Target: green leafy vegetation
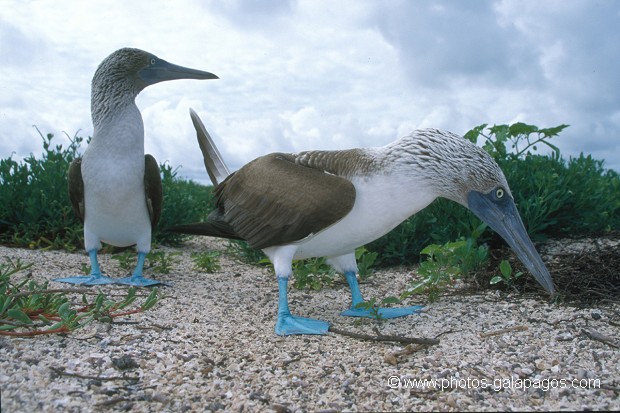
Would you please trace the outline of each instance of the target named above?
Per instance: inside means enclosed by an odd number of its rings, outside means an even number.
[[[532,240],[543,240],[549,237],[592,234],[603,234],[620,228],[620,175],[612,170],[605,170],[602,162],[583,155],[566,161],[562,158],[558,147],[548,141],[557,136],[567,125],[543,129],[522,123],[510,125],[481,125],[468,132],[465,137],[476,143],[481,136],[484,140],[483,147],[498,163],[504,172],[511,188],[521,216]],[[401,298],[414,294],[426,294],[431,302],[437,300],[443,290],[457,279],[464,277],[482,266],[488,260],[488,242],[495,244],[501,242],[498,235],[488,229],[466,209],[444,200],[438,200],[425,210],[411,218],[390,234],[370,245],[388,252],[385,256],[387,260],[395,257],[408,264],[412,262],[412,257],[391,252],[400,250],[423,229],[422,240],[440,242],[429,245],[421,250],[421,255],[428,258],[421,262],[418,271],[421,280],[415,280]],[[491,284],[502,284],[512,289],[522,273],[513,271],[508,261],[503,260],[499,267],[500,275],[491,278]],[[534,153],[541,146],[551,150],[551,155],[542,155]],[[449,241],[460,237],[465,240],[454,242]]]
[[[78,156],[78,149],[83,139],[77,136],[70,138],[70,143],[67,148],[52,143],[53,135],[44,136],[40,134],[43,140],[43,156],[39,159],[32,154],[20,162],[13,159],[12,155],[5,159],[0,159],[0,243],[23,247],[36,248],[48,248],[73,250],[81,245],[83,237],[81,225],[72,210],[68,197],[66,175],[70,162]]]
[[[472,237],[453,242],[448,242],[442,245],[430,244],[421,251],[427,258],[420,263],[417,271],[419,278],[414,279],[408,289],[401,296],[401,300],[414,294],[423,294],[428,296],[430,302],[436,301],[445,288],[454,284],[457,279],[464,277],[473,271],[483,266],[488,261],[488,245],[477,245],[477,238]],[[479,229],[479,234],[483,229]]]
[[[379,300],[375,296],[367,300],[357,304],[354,308],[361,309],[369,311],[372,318],[378,321],[385,319],[380,313],[380,308],[384,308],[392,304],[400,304],[401,300],[398,298],[393,296],[389,296]]]
[[[306,289],[319,290],[325,287],[333,285],[336,274],[336,272],[328,265],[323,257],[318,258],[311,258],[303,260],[297,260],[293,262],[293,272],[294,278],[293,287],[300,289]]]
[[[297,260],[293,262],[294,287],[301,289],[307,288],[315,290],[319,290],[324,287],[333,285],[336,277],[339,277],[322,256],[318,258],[311,258],[303,260]],[[372,272],[372,268],[378,254],[367,251],[363,246],[355,250],[355,253],[358,265],[358,272],[362,280],[368,278]]]
[[[29,337],[43,334],[68,333],[95,321],[104,322],[111,322],[114,318],[145,311],[155,306],[160,296],[157,288],[153,289],[137,308],[129,309],[134,303],[138,297],[135,287],[129,288],[123,297],[117,298],[108,296],[101,292],[97,293],[78,289],[65,289],[53,290],[49,289],[48,282],[39,283],[27,278],[21,281],[14,281],[11,277],[30,268],[33,264],[25,264],[18,260],[14,261],[10,259],[0,265],[0,335],[7,335]],[[77,303],[70,299],[69,294],[81,295],[81,300]]]
[[[173,252],[157,251],[151,251],[146,255],[147,266],[145,267],[152,269],[154,272],[162,274],[169,274],[172,269],[173,265],[178,263],[181,261],[175,257],[181,256],[181,252],[177,251]]]
[[[355,253],[358,269],[359,276],[363,280],[371,276],[374,270],[372,269],[377,259],[378,255],[376,252],[372,252],[368,251],[365,247],[360,247],[356,249]]]
[[[498,162],[505,174],[522,218],[531,238],[536,242],[551,237],[579,235],[601,235],[620,229],[620,174],[604,167],[604,162],[583,154],[574,158],[564,159],[553,141],[568,125],[544,128],[522,123],[509,125],[480,125],[468,132],[464,137],[479,144]],[[362,280],[373,272],[370,267],[417,264],[421,259],[420,276],[403,295],[423,293],[436,300],[446,286],[471,272],[487,259],[489,248],[504,242],[468,210],[450,200],[438,199],[425,209],[404,222],[388,234],[356,252]],[[66,173],[71,161],[79,156],[83,138],[77,136],[69,137],[69,145],[55,144],[53,135],[42,135],[43,154],[39,157],[31,155],[20,161],[13,159],[13,155],[0,160],[0,244],[32,248],[82,249],[83,240],[82,225],[72,212],[67,195]],[[162,216],[154,234],[154,242],[175,245],[183,241],[184,235],[163,231],[166,227],[176,224],[203,220],[213,206],[212,188],[179,178],[178,169],[163,163],[161,167],[164,201]],[[294,262],[295,286],[299,288],[319,289],[333,284],[335,275],[323,258]],[[251,248],[243,241],[229,241],[227,253],[246,263],[263,264],[267,261],[263,253]],[[157,271],[167,272],[175,261],[174,255],[154,253],[148,257],[149,265]],[[520,275],[502,263],[493,284],[510,286]],[[216,255],[193,255],[195,267],[205,271],[218,271]],[[128,269],[134,266],[135,253],[131,252],[114,258]]]
[[[209,273],[214,273],[222,269],[219,263],[219,259],[220,253],[217,251],[202,251],[204,252],[192,253],[191,255],[195,268],[201,271]]]
[[[42,135],[43,154],[38,158],[32,154],[21,161],[14,160],[12,155],[0,161],[0,244],[32,248],[44,248],[73,250],[83,248],[83,226],[72,210],[67,192],[67,171],[71,162],[80,155],[80,148],[84,138],[76,135],[72,138],[67,136],[70,143],[65,147],[61,144],[54,144],[54,135]],[[178,168],[174,169],[169,165],[161,164],[162,181],[164,202],[161,217],[153,236],[155,243],[176,244],[187,237],[182,234],[167,232],[163,230],[171,225],[203,220],[212,206],[212,188],[177,177]]]
[[[319,257],[302,260],[295,260],[293,263],[293,287],[300,289],[306,289],[319,290],[325,287],[333,285],[337,276],[334,270],[327,263],[325,257]],[[256,250],[252,248],[244,241],[233,240],[229,242],[227,252],[243,263],[255,265],[262,265],[273,267],[270,261],[260,250]],[[365,247],[359,247],[355,252],[358,265],[359,274],[362,280],[368,278],[372,273],[372,268],[377,258],[377,253],[369,252]]]
[[[152,270],[157,273],[162,274],[169,274],[172,269],[173,265],[180,262],[176,257],[182,254],[177,251],[173,252],[157,251],[152,250],[146,255],[145,268]],[[112,258],[118,261],[121,268],[125,270],[132,270],[135,268],[137,261],[137,256],[133,249],[126,249],[121,252],[113,255]]]
[[[212,210],[214,206],[212,190],[212,186],[205,186],[189,180],[182,179],[178,177],[178,168],[173,169],[170,165],[164,164],[160,164],[162,175],[163,197],[163,202],[162,213],[154,235],[155,242],[170,245],[177,245],[183,240],[187,238],[187,235],[165,231],[168,227],[184,223],[195,222],[206,219],[206,215]]]
[[[265,263],[269,263],[269,261],[265,255],[261,250],[255,249],[249,246],[249,245],[246,241],[238,240],[229,240],[227,244],[227,248],[226,252],[231,256],[237,260],[242,263],[253,265],[261,265]]]
[[[492,285],[500,283],[504,283],[509,287],[514,287],[514,283],[524,274],[520,271],[514,272],[508,260],[502,260],[499,266],[500,271],[500,275],[497,275],[491,278],[490,283]]]
[[[533,125],[518,123],[511,125],[479,125],[464,136],[474,142],[483,139],[482,147],[491,154],[503,170],[511,189],[520,214],[531,238],[536,242],[551,237],[579,235],[599,235],[620,229],[620,175],[615,170],[604,169],[604,162],[583,154],[565,161],[556,145],[548,141],[556,137],[567,125],[541,129]],[[405,221],[388,234],[368,245],[368,250],[378,253],[378,264],[382,266],[411,265],[419,261],[421,251],[430,243],[443,244],[462,237],[469,238],[481,224],[480,220],[462,206],[445,199],[437,199],[428,207]],[[491,230],[487,228],[479,238],[479,242],[494,245],[504,242]],[[539,148],[548,148],[551,152],[549,156],[535,153]]]

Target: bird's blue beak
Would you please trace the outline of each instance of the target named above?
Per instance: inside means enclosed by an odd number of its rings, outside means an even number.
[[[143,69],[138,72],[139,77],[145,82],[146,86],[149,86],[159,82],[180,79],[217,79],[219,77],[209,72],[188,68],[170,63],[162,59],[153,57],[150,61],[149,66]]]
[[[468,208],[479,218],[499,234],[515,252],[525,266],[549,294],[554,295],[555,291],[550,274],[530,239],[523,224],[512,198],[503,190],[503,189],[499,188],[485,194],[472,190],[468,195]]]

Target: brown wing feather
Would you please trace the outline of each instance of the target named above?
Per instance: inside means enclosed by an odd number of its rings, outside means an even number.
[[[258,158],[231,175],[216,188],[217,205],[225,221],[233,228],[235,233],[249,242],[252,247],[261,249],[271,246],[286,244],[300,240],[329,226],[343,218],[352,208],[355,201],[355,188],[349,180],[309,167],[296,164],[294,155],[275,153]]]
[[[81,170],[81,158],[76,158],[71,163],[69,167],[67,176],[68,186],[68,193],[72,208],[75,214],[82,223],[84,222],[84,189]]]
[[[159,165],[153,156],[149,154],[145,154],[145,169],[144,182],[147,206],[152,227],[153,231],[154,230],[159,220],[161,215],[163,199],[162,184]]]

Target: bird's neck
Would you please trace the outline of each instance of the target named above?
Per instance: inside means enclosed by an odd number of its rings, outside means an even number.
[[[94,77],[91,90],[91,112],[93,124],[95,130],[102,127],[112,119],[125,115],[137,109],[135,103],[135,99],[141,90],[136,87],[134,83],[127,79],[114,79],[114,81],[103,81],[98,77]]]
[[[474,161],[460,157],[442,148],[447,139],[442,139],[441,134],[434,142],[435,135],[444,131],[437,131],[429,136],[423,135],[426,130],[416,131],[419,135],[413,134],[381,148],[378,163],[385,169],[385,174],[399,176],[402,182],[409,182],[415,187],[424,187],[428,196],[446,198],[466,206],[463,194],[465,190],[464,183]],[[458,138],[453,144],[458,150],[464,139]],[[447,135],[451,140],[451,135]]]
[[[144,130],[143,121],[139,110],[132,100],[124,105],[115,105],[114,111],[107,111],[105,116],[97,117],[93,111],[94,133],[89,148],[106,147],[105,151],[115,158],[138,157],[143,157],[144,153]]]

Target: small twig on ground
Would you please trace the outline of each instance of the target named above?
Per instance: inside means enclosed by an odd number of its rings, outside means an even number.
[[[65,288],[59,288],[61,289],[56,289],[38,290],[18,292],[18,293],[8,295],[8,297],[13,298],[23,297],[38,294],[64,293],[88,294],[95,295],[99,293],[87,289]]]
[[[95,404],[94,406],[101,407],[109,407],[121,402],[127,402],[131,401],[131,399],[124,397],[118,397],[112,399],[106,400]]]
[[[464,330],[447,330],[445,331],[440,333],[435,336],[434,338],[437,339],[443,335],[448,334],[450,334],[463,331]]]
[[[509,327],[486,333],[480,333],[480,337],[483,338],[499,335],[514,331],[524,331],[528,330],[528,327],[524,325],[521,325],[517,326]]]
[[[392,335],[385,335],[375,330],[376,335],[371,335],[346,331],[330,326],[328,331],[338,334],[362,340],[385,342],[397,342],[407,344],[434,345],[439,344],[439,339],[423,338],[414,338]]]
[[[165,330],[171,330],[174,328],[173,327],[156,324],[149,324],[151,325],[143,326],[139,326],[141,325],[136,326],[137,329],[144,330],[156,330],[160,331]]]
[[[582,334],[586,335],[588,337],[593,340],[601,342],[610,346],[611,347],[616,348],[620,348],[619,344],[616,344],[614,339],[603,334],[595,330],[591,329],[582,329]]]
[[[97,376],[83,375],[76,373],[70,373],[65,371],[64,368],[50,367],[52,371],[60,376],[71,377],[94,380],[107,381],[122,380],[135,381],[139,381],[139,377],[123,376],[115,376],[105,377]]]
[[[300,361],[302,357],[298,356],[287,360],[282,361],[282,367],[285,367],[294,362]]]
[[[19,337],[31,337],[35,336],[48,334],[67,333],[70,331],[66,326],[62,326],[56,329],[40,330],[36,330],[24,332],[4,331],[0,331],[0,335],[12,336]]]
[[[384,361],[392,365],[397,365],[399,356],[412,354],[427,347],[427,345],[421,344],[408,344],[404,349],[394,352],[387,353],[384,357]]]

